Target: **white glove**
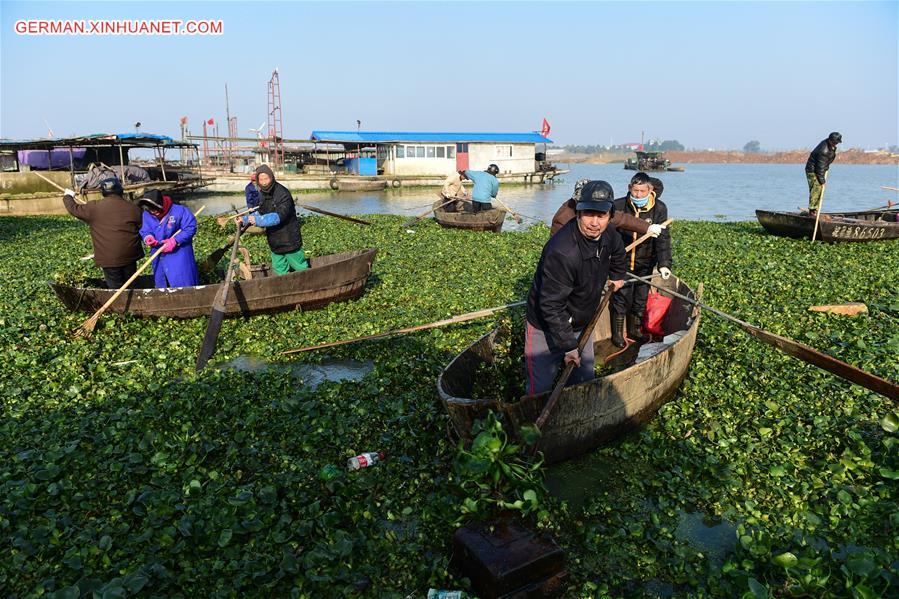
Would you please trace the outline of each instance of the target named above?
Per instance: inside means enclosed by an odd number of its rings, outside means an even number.
[[[659,272],[663,280],[668,280],[672,274],[670,269],[666,267],[659,267]]]
[[[654,238],[659,236],[667,226],[663,224],[650,224],[648,228],[648,234]]]
[[[76,197],[76,195],[74,191],[68,188],[67,187],[64,191],[64,195],[67,196]]]

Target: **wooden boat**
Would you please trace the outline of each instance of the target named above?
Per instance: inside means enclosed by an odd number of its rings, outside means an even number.
[[[336,301],[354,299],[362,295],[376,252],[375,248],[361,250],[310,258],[311,268],[281,276],[261,276],[233,283],[226,306],[226,316],[246,316],[292,309],[298,307],[305,309],[319,308]],[[159,317],[188,318],[209,316],[214,298],[221,286],[216,284],[166,289],[154,289],[152,277],[140,277],[137,282],[146,287],[126,290],[110,307],[108,311],[142,317]],[[93,312],[102,306],[116,291],[105,288],[101,280],[88,280],[98,287],[76,287],[55,282],[48,283],[68,310]]]
[[[345,192],[349,191],[353,192],[364,191],[381,191],[387,188],[388,180],[366,179],[338,178],[336,181],[336,189]]]
[[[563,461],[593,449],[650,420],[661,406],[674,396],[688,369],[700,321],[699,308],[674,297],[664,321],[665,334],[683,331],[682,336],[660,352],[644,361],[633,364],[639,348],[632,344],[627,350],[611,360],[610,364],[623,368],[612,374],[564,389],[554,411],[543,428],[539,447],[548,463]],[[500,411],[510,432],[514,433],[520,426],[533,423],[542,410],[550,393],[522,397],[517,401],[511,402],[501,399],[472,399],[478,365],[495,363],[498,340],[507,332],[496,328],[460,353],[440,374],[437,382],[438,392],[459,437],[470,439],[473,423],[489,410]],[[594,347],[598,364],[619,350],[611,344],[608,314],[601,317],[595,333]],[[686,285],[673,277],[664,283],[657,276],[654,282],[687,296],[699,299],[702,289],[701,284],[696,294]],[[514,334],[523,335],[523,327]]]
[[[434,209],[434,216],[437,223],[446,228],[465,229],[471,231],[480,231],[501,232],[506,213],[496,208],[478,213],[468,212],[449,212],[440,207],[446,200],[438,200],[433,205]]]
[[[857,242],[882,240],[899,238],[899,208],[877,210],[836,213],[822,213],[818,223],[818,232],[817,239],[827,242]],[[806,213],[756,210],[757,219],[766,231],[775,235],[797,238],[812,238],[815,219]]]

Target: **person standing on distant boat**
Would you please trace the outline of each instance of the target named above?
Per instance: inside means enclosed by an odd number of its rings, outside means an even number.
[[[648,233],[653,237],[658,237],[664,229],[666,225],[650,224],[622,211],[615,211],[610,223],[619,229],[635,232],[641,235]],[[575,206],[580,199],[583,187],[588,183],[589,179],[581,179],[576,182],[572,197],[564,202],[553,216],[550,234],[553,235],[566,224],[575,217]]]
[[[138,203],[144,210],[140,235],[146,245],[152,249],[162,247],[162,253],[153,260],[154,281],[156,288],[183,287],[199,285],[199,274],[192,244],[192,240],[197,230],[197,221],[190,209],[178,204],[173,204],[171,198],[157,190],[150,190],[145,193]]]
[[[587,343],[582,354],[578,352],[578,337],[591,320],[601,301],[608,278],[616,290],[624,285],[625,265],[624,246],[620,235],[609,224],[614,212],[614,191],[606,181],[594,181],[584,186],[582,196],[576,207],[576,216],[545,244],[527,298],[525,344],[526,394],[535,394],[550,390],[558,370],[571,362],[576,367],[568,381],[568,386],[595,378],[593,343]]]
[[[843,141],[840,132],[831,132],[827,138],[819,143],[810,154],[805,166],[805,170],[809,187],[809,194],[808,209],[810,217],[816,217],[820,205],[827,174],[831,164],[835,160],[837,145]]]
[[[470,199],[463,186],[463,181],[467,179],[465,171],[461,170],[448,176],[445,181],[441,192],[441,196],[445,202],[452,199],[457,198]],[[460,212],[464,210],[465,204],[463,201],[450,202],[444,206],[444,210],[448,212]]]
[[[264,228],[270,249],[273,269],[276,275],[285,275],[292,271],[298,271],[310,268],[302,246],[302,240],[300,226],[292,196],[287,188],[275,180],[275,175],[268,165],[263,164],[256,169],[257,182],[260,194],[260,202],[258,214],[236,218],[239,222]]]
[[[123,188],[119,179],[110,177],[102,180],[100,184],[101,200],[80,204],[75,201],[75,191],[65,188],[63,200],[66,210],[73,216],[89,224],[96,265],[102,269],[108,289],[119,289],[136,271],[136,262],[144,256],[139,230],[141,226],[141,210],[137,205],[123,198]]]
[[[474,186],[471,195],[473,212],[476,213],[483,211],[489,210],[493,208],[491,201],[497,196],[499,189],[499,183],[496,176],[499,172],[499,167],[495,164],[490,164],[485,171],[479,171],[467,170],[463,171],[465,177],[473,182]]]
[[[257,177],[255,172],[250,175],[250,182],[245,186],[246,205],[248,209],[259,206],[261,200],[258,188],[256,183]]]
[[[611,340],[616,347],[626,347],[626,340],[622,330],[626,323],[628,337],[637,342],[645,341],[642,331],[642,321],[648,298],[649,285],[639,284],[616,292],[611,299],[610,314],[612,335]],[[650,176],[643,172],[638,172],[631,179],[628,195],[615,201],[615,209],[629,214],[650,224],[660,224],[668,219],[667,206],[655,194]],[[670,233],[666,227],[660,235],[632,249],[627,255],[627,271],[638,276],[650,277],[656,265],[663,280],[667,280],[671,275],[672,258]],[[638,234],[621,231],[619,233],[625,246],[637,240]]]

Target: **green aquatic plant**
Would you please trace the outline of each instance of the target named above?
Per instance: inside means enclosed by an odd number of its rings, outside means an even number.
[[[435,378],[452,357],[504,319],[496,318],[287,358],[281,350],[421,324],[524,298],[548,231],[546,226],[496,235],[447,230],[425,220],[410,235],[400,227],[405,218],[374,215],[368,228],[318,216],[304,220],[304,246],[315,256],[373,246],[379,250],[363,297],[323,308],[224,321],[216,358],[224,362],[249,354],[282,366],[331,358],[373,362],[374,369],[359,381],[325,382],[313,390],[291,368],[192,372],[207,320],[142,319],[106,314],[89,342],[67,335],[86,316],[65,311],[45,283],[60,272],[74,279],[102,274],[84,256],[92,252],[86,226],[70,217],[0,217],[0,530],[0,587],[10,596],[234,595],[407,597],[467,584],[449,568],[452,535],[465,497],[481,498],[481,487],[470,484],[460,492],[456,475],[457,444],[436,393]],[[583,457],[584,464],[601,464],[602,477],[583,481],[585,501],[575,508],[537,490],[536,512],[567,551],[571,597],[671,595],[676,596],[845,596],[888,595],[897,585],[899,502],[896,406],[888,400],[782,354],[710,315],[703,316],[689,372],[676,395],[645,427]],[[705,290],[703,301],[774,332],[799,340],[892,381],[899,381],[899,255],[894,242],[826,245],[766,236],[755,223],[677,222],[672,229],[676,275]],[[685,515],[700,513],[735,530],[729,542],[706,546],[680,534]],[[195,248],[199,259],[228,241],[212,218],[201,218]],[[854,317],[808,312],[809,305],[864,300],[870,313]],[[380,449],[388,458],[370,469],[345,471],[347,457]],[[514,506],[528,488],[500,479],[501,500]],[[268,250],[263,236],[245,238],[254,261],[266,260]],[[496,383],[521,373],[510,348],[510,375],[499,371]],[[504,394],[485,379],[482,394]],[[505,317],[520,327],[520,310]],[[478,503],[486,514],[500,504]]]

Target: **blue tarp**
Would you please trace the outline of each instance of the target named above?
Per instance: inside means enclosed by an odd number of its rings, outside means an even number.
[[[373,132],[345,131],[321,131],[317,130],[312,132],[311,139],[315,141],[339,143],[388,143],[392,142],[415,143],[457,143],[480,142],[509,143],[551,143],[553,141],[535,132],[527,133],[490,133],[454,132]]]

